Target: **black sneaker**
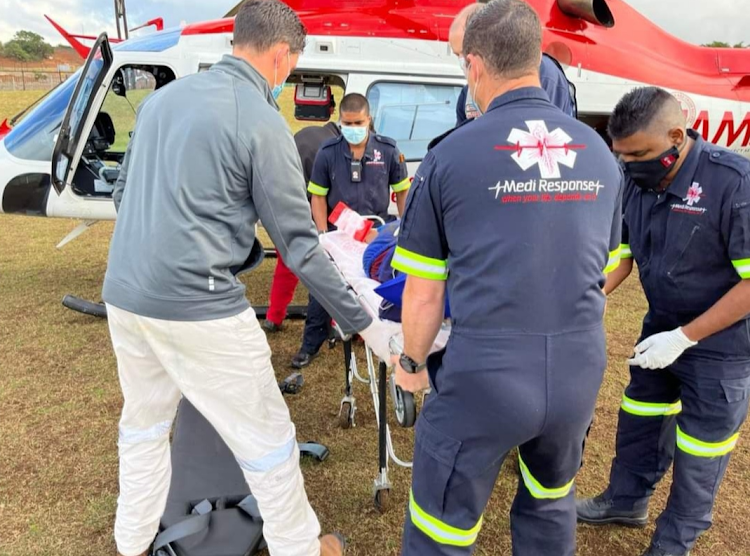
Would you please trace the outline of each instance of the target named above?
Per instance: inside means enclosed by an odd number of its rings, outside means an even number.
[[[276,324],[271,321],[267,319],[265,319],[262,324],[262,328],[268,333],[276,333],[280,331],[281,330],[281,326]]]
[[[679,554],[666,551],[663,549],[651,546],[647,551],[642,554],[642,556],[690,556],[690,552],[685,553],[683,554]]]
[[[577,520],[581,522],[595,525],[612,524],[619,524],[634,527],[646,527],[648,520],[648,512],[647,508],[640,510],[618,510],[613,508],[613,501],[606,498],[603,494],[592,498],[576,500]]]
[[[305,352],[300,350],[292,359],[291,366],[296,369],[301,369],[308,366],[311,362],[318,354],[309,354]]]

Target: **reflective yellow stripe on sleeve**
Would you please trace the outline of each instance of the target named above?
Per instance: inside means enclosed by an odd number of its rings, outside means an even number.
[[[430,538],[439,544],[466,547],[473,545],[476,541],[482,526],[483,518],[482,516],[473,528],[466,530],[459,529],[451,526],[430,515],[421,508],[416,502],[412,491],[410,493],[409,511],[411,520],[414,526]]]
[[[609,259],[606,266],[603,271],[604,274],[608,274],[614,271],[619,266],[621,257],[622,248],[620,247],[609,253]]]
[[[309,181],[307,190],[312,194],[319,196],[327,196],[328,192],[328,189],[321,186],[311,181]]]
[[[568,483],[561,487],[555,488],[547,488],[543,486],[539,482],[531,473],[519,453],[519,464],[524,483],[530,494],[537,499],[556,499],[563,498],[569,494],[574,483],[574,479]]]
[[[743,259],[741,260],[733,260],[732,263],[740,277],[744,279],[750,278],[750,259]]]
[[[443,281],[447,279],[448,274],[447,261],[426,257],[397,246],[392,262],[392,267],[407,274],[422,278]]]
[[[685,433],[677,426],[677,431],[676,443],[678,448],[684,452],[699,457],[717,457],[726,455],[734,449],[738,441],[739,432],[727,440],[722,442],[714,443],[704,442],[690,436]]]
[[[681,412],[682,406],[679,400],[673,403],[657,403],[637,401],[623,395],[621,409],[627,413],[638,416],[645,417],[657,417],[675,415]]]
[[[410,188],[411,182],[408,177],[401,181],[396,184],[391,185],[392,190],[397,193],[399,193],[407,190]]]
[[[629,244],[622,244],[620,245],[621,253],[620,258],[623,259],[631,258],[633,257],[631,249]]]

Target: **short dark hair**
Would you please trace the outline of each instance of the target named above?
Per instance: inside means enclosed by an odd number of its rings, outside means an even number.
[[[295,12],[285,3],[279,0],[247,0],[239,9],[234,24],[234,46],[243,47],[249,47],[259,52],[265,52],[274,45],[280,43],[289,44],[291,53],[298,53],[304,50],[306,40],[307,30]]]
[[[469,17],[462,47],[463,55],[473,54],[481,57],[491,73],[501,77],[513,79],[538,71],[541,59],[542,31],[540,20],[533,8],[523,0],[493,0]]]
[[[369,115],[369,103],[366,97],[357,93],[351,93],[344,96],[339,107],[339,112],[359,112],[363,110]]]
[[[625,95],[617,104],[609,120],[607,130],[610,137],[617,140],[629,137],[640,131],[645,130],[653,124],[668,102],[676,102],[675,98],[667,91],[658,87],[649,86],[636,88]]]

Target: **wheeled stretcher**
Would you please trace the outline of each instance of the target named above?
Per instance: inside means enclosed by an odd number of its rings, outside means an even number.
[[[321,244],[361,304],[374,317],[374,324],[365,344],[365,356],[367,367],[367,376],[363,377],[359,370],[356,356],[352,348],[351,338],[344,337],[345,391],[341,404],[338,424],[345,429],[355,426],[356,402],[353,385],[355,380],[369,385],[378,427],[379,449],[379,472],[374,482],[373,497],[375,508],[382,512],[387,509],[391,485],[388,478],[388,465],[391,460],[398,466],[410,468],[411,462],[400,459],[395,452],[387,419],[387,391],[390,390],[397,421],[400,426],[408,428],[414,425],[417,415],[416,405],[413,395],[397,388],[393,375],[389,377],[390,359],[392,355],[399,355],[403,349],[402,324],[378,318],[379,308],[383,299],[375,290],[382,284],[365,276],[362,262],[366,244],[355,240],[343,232],[328,232],[320,236]],[[444,322],[430,353],[437,352],[444,348],[450,334],[450,323]]]

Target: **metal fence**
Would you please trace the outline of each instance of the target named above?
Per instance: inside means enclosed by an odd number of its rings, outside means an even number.
[[[64,81],[73,74],[75,70],[68,67],[55,69],[50,67],[42,68],[21,67],[5,68],[0,68],[0,91],[24,91],[39,90],[44,91],[52,89]]]

